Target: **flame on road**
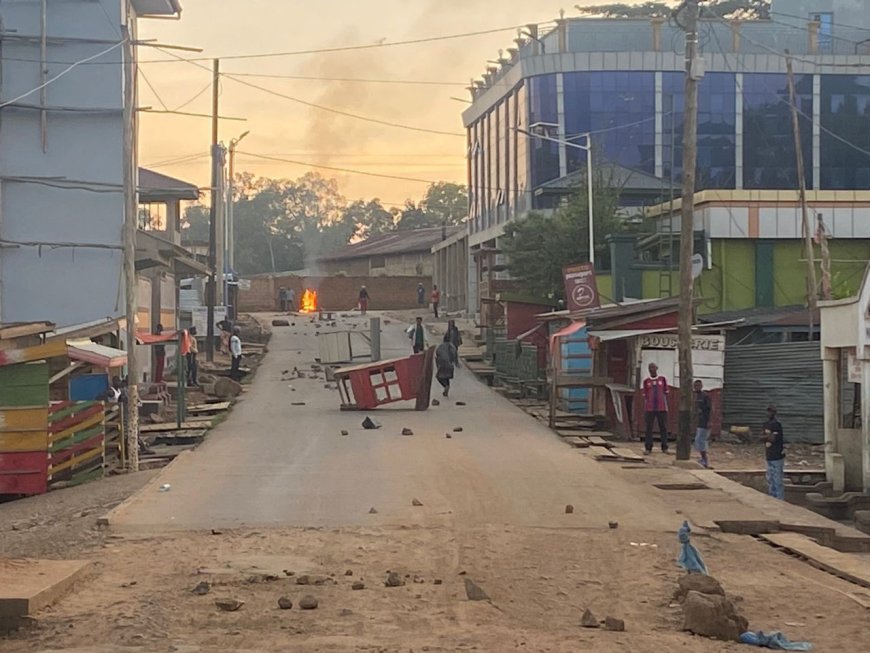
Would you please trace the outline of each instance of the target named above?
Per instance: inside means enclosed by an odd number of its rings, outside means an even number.
[[[316,290],[306,289],[303,294],[301,299],[300,312],[303,313],[312,313],[318,311],[318,296]]]

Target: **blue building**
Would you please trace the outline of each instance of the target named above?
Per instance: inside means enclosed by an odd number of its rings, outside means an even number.
[[[584,135],[590,133],[596,167],[605,162],[636,173],[651,188],[650,178],[659,180],[663,193],[681,182],[684,97],[684,31],[663,19],[560,18],[549,32],[530,26],[471,89],[473,103],[462,115],[467,130],[469,203],[469,309],[476,311],[493,275],[504,277],[497,244],[507,222],[535,210],[551,210],[561,200],[550,189],[569,185],[560,181],[583,176],[587,153],[562,141],[586,144]],[[770,20],[726,20],[702,18],[700,29],[705,71],[699,93],[697,188],[714,192],[797,189],[797,172],[784,52],[793,54],[807,189],[814,192],[870,190],[870,14],[859,0],[773,0]]]

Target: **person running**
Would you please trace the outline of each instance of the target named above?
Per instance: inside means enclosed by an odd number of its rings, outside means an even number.
[[[433,289],[431,295],[431,300],[433,312],[436,319],[439,318],[439,312],[438,312],[441,296],[441,291],[439,290],[437,285],[433,285]]]
[[[409,338],[412,342],[412,347],[415,354],[423,352],[425,348],[425,330],[423,326],[422,317],[417,317],[415,324],[410,327],[406,332]]]
[[[240,367],[242,355],[242,346],[240,336],[240,328],[236,326],[233,330],[229,345],[231,357],[231,365],[230,378],[237,382],[241,380],[241,374]]]
[[[669,390],[667,380],[663,377],[658,375],[658,366],[654,363],[650,363],[648,367],[649,371],[649,377],[643,381],[643,391],[645,418],[645,454],[651,454],[653,447],[653,426],[656,422],[659,428],[661,440],[661,449],[663,453],[668,453],[668,400]]]
[[[458,351],[463,342],[460,331],[456,325],[454,320],[449,320],[446,334],[449,338],[449,340],[456,350],[457,354],[455,363],[456,367],[460,367]]]
[[[436,378],[439,383],[444,389],[442,393],[444,397],[449,397],[450,382],[454,375],[454,366],[457,361],[457,351],[455,347],[451,342],[449,334],[445,334],[443,342],[437,348],[435,352]]]
[[[702,381],[698,379],[694,381],[693,387],[695,397],[696,425],[695,446],[699,453],[700,457],[700,463],[704,467],[709,469],[708,448],[710,433],[710,428],[709,424],[712,411],[712,401],[708,392],[704,390]]]
[[[777,410],[775,406],[771,405],[767,407],[768,419],[763,426],[763,439],[765,443],[768,489],[770,496],[781,500],[785,499],[784,482],[784,469],[785,457],[783,428],[777,417]]]
[[[362,315],[366,315],[370,298],[369,294],[365,285],[362,285],[360,289],[358,297],[359,309]]]

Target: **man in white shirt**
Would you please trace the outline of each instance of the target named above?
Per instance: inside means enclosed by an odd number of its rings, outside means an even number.
[[[239,327],[234,327],[230,342],[231,364],[230,378],[236,381],[240,381],[241,377],[240,366],[242,354],[242,347],[240,337],[240,331]]]

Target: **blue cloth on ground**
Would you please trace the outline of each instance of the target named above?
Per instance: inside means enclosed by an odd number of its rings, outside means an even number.
[[[792,642],[780,632],[773,632],[769,634],[759,631],[757,632],[746,632],[741,635],[740,640],[743,643],[776,650],[797,651],[809,651],[813,648],[811,643],[807,642]]]
[[[706,566],[696,548],[691,544],[690,539],[691,529],[687,520],[683,524],[678,533],[678,539],[682,546],[677,562],[682,567],[688,572],[700,573],[706,575],[708,574]]]

